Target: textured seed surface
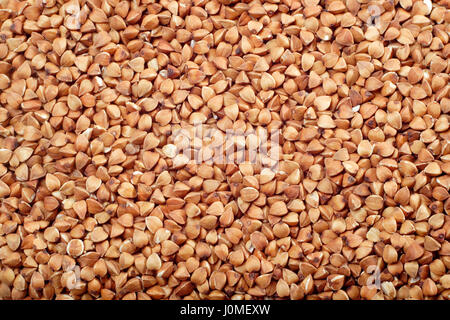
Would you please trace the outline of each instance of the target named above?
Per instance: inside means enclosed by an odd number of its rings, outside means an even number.
[[[388,1],[331,0],[241,1],[237,0],[35,1],[3,0],[0,5],[0,300],[43,299],[73,300],[220,299],[409,300],[450,298],[450,233],[449,28],[449,1],[410,0]],[[266,132],[277,133],[277,140],[264,139]]]

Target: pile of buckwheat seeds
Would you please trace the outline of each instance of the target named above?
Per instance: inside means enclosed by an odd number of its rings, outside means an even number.
[[[0,299],[114,300],[177,299],[311,299],[318,300],[399,299],[450,299],[450,200],[449,61],[450,2],[446,0],[112,0],[0,0]]]

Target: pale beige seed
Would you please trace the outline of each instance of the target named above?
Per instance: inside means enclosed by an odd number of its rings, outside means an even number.
[[[78,239],[71,239],[67,245],[66,250],[67,254],[75,258],[80,256],[84,251],[84,244],[82,240]]]
[[[288,213],[288,211],[285,203],[281,201],[278,201],[276,202],[270,206],[269,214],[276,216],[282,216]]]
[[[91,233],[90,234],[90,238],[93,242],[98,243],[96,242],[101,242],[107,239],[108,238],[108,234],[106,233],[102,227],[95,227]]]
[[[137,193],[135,188],[132,184],[128,182],[125,182],[121,184],[118,190],[119,195],[125,198],[132,198],[136,197]]]
[[[246,201],[247,202],[251,202],[255,200],[259,197],[259,193],[257,189],[250,187],[245,187],[247,188],[243,188],[240,192],[242,200]]]
[[[371,195],[366,198],[365,202],[368,208],[372,210],[379,210],[382,208],[383,208],[384,201],[382,197],[377,195]]]
[[[146,264],[147,269],[150,270],[158,270],[161,268],[162,264],[160,257],[156,253],[152,253],[147,259]]]
[[[358,154],[362,157],[369,157],[371,156],[373,151],[373,147],[371,143],[367,140],[364,140],[360,142],[357,149]]]
[[[98,190],[99,187],[101,186],[102,182],[100,179],[95,176],[90,176],[86,181],[86,190],[90,193],[92,193]]]

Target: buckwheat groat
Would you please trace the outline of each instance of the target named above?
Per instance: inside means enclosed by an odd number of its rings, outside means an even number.
[[[15,299],[130,299],[335,299],[450,299],[450,231],[449,30],[449,1],[411,0],[370,1],[366,0],[68,0],[0,0],[0,300]]]

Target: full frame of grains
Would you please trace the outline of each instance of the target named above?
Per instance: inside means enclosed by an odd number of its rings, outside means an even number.
[[[410,0],[250,0],[133,0],[1,0],[0,19],[0,299],[446,299],[450,298],[450,207],[449,57],[450,1]],[[190,146],[193,153],[204,153],[204,162],[198,163],[179,155],[171,134],[181,127],[191,131],[196,122],[220,132],[274,129],[281,131],[277,171],[255,162],[215,163],[203,146],[211,141],[197,136]]]

